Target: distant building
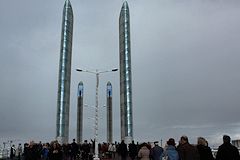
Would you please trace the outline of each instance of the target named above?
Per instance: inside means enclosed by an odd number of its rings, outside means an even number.
[[[235,147],[240,148],[240,139],[236,140],[232,140],[232,143]]]

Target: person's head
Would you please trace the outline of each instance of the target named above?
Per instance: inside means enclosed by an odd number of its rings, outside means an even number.
[[[32,148],[35,143],[34,141],[30,141],[29,147]]]
[[[183,144],[188,143],[188,137],[184,135],[184,137],[183,135],[180,139],[180,144]]]
[[[167,145],[170,145],[175,146],[175,144],[176,144],[174,139],[172,138],[171,138],[167,141]]]
[[[24,143],[24,147],[29,147],[29,144],[28,143]]]
[[[75,139],[73,139],[73,142],[75,142]]]
[[[142,143],[141,147],[142,146],[143,147],[147,147],[148,145],[146,142]]]
[[[47,144],[45,142],[43,145],[43,148],[47,148]]]
[[[199,144],[197,145],[202,145],[207,146],[207,141],[202,137],[198,137],[197,143]]]
[[[53,144],[53,149],[57,149],[57,143],[55,141]]]
[[[226,135],[224,135],[223,138],[223,142],[226,143],[230,143],[231,139],[230,136]]]

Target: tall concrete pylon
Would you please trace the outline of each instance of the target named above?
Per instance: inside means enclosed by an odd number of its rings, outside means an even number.
[[[119,19],[119,46],[120,74],[120,100],[121,132],[121,140],[125,140],[126,143],[130,143],[133,139],[133,127],[132,106],[132,84],[131,63],[131,55],[130,34],[130,20],[129,9],[127,1],[125,1],[122,6]]]
[[[61,39],[60,54],[59,68],[58,87],[57,105],[56,132],[56,138],[61,144],[66,143],[68,143],[69,133],[69,119],[70,99],[70,95],[71,73],[71,69],[72,47],[73,25],[73,12],[71,4],[69,0],[66,0],[64,6],[63,10],[62,25]]]
[[[79,82],[78,87],[78,96],[77,111],[77,142],[78,144],[84,142],[82,141],[83,125],[83,82],[81,82],[83,81]]]
[[[112,113],[113,115],[112,100],[112,86],[110,82],[108,82],[107,85],[107,107],[106,105],[107,111],[107,141],[108,143],[112,143],[113,141],[113,118]]]

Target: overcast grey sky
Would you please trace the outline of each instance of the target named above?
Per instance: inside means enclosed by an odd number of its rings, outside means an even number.
[[[240,75],[239,71],[240,67],[239,59],[240,43],[240,0],[129,0],[131,31],[132,64],[134,139],[138,141],[153,141],[163,139],[164,143],[170,136],[178,140],[181,135],[188,135],[191,143],[195,143],[198,136],[206,137],[211,145],[221,143],[222,134],[228,134],[234,139],[240,138]],[[39,1],[25,0],[0,0],[0,7],[0,89],[0,141],[12,140],[21,141],[36,140],[49,141],[55,139],[56,122],[58,69],[60,46],[62,15],[64,0]],[[74,70],[78,68],[93,70],[106,70],[119,67],[118,22],[119,15],[123,0],[71,0],[74,14],[74,24],[72,68],[70,123],[70,140],[76,136],[76,121],[77,87],[79,80],[84,82],[84,103],[93,106],[95,102],[95,76],[84,73],[79,73]],[[106,102],[106,83],[111,80],[113,87],[114,126],[114,140],[119,141],[120,135],[119,73],[108,73],[100,76],[100,106],[104,106]],[[93,108],[84,108],[84,128],[83,139],[93,138],[93,121],[87,118],[95,116]],[[101,141],[106,141],[106,109],[101,107],[100,116],[101,114],[99,137]]]

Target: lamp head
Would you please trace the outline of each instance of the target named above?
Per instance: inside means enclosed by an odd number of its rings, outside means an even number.
[[[80,69],[76,69],[76,71],[82,72],[84,70]]]
[[[111,70],[114,72],[119,70],[116,68]]]

